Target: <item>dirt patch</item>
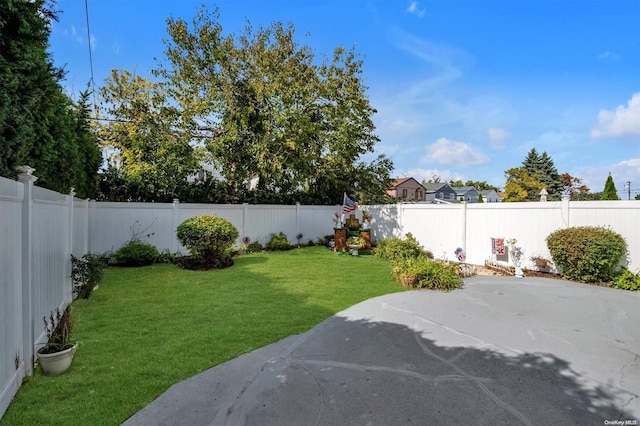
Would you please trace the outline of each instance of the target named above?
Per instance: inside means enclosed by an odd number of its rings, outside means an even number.
[[[487,265],[472,265],[475,269],[475,274],[483,276],[514,276],[514,272],[510,272],[502,268],[494,267]],[[525,277],[538,277],[556,279],[563,279],[560,275],[547,272],[543,272],[534,270],[525,269],[524,272]]]

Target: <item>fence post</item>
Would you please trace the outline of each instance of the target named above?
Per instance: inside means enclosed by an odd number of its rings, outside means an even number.
[[[177,253],[178,249],[179,249],[178,245],[177,234],[176,236],[177,228],[179,225],[178,221],[179,205],[180,203],[178,198],[173,198],[172,218],[172,222],[173,236],[171,249],[172,253]]]
[[[300,203],[296,201],[296,241],[299,242],[297,239],[297,237],[300,233],[299,220],[299,215]]]
[[[22,338],[23,346],[22,351],[25,362],[25,374],[30,377],[33,373],[34,357],[34,332],[33,309],[32,284],[33,284],[32,267],[33,240],[32,236],[33,196],[33,185],[37,179],[32,173],[36,170],[26,165],[19,168],[21,172],[18,176],[18,179],[23,185],[22,218],[22,253],[21,257],[22,267]]]
[[[95,250],[93,239],[93,229],[92,225],[94,221],[96,201],[92,199],[88,202],[87,219],[87,236],[88,252],[94,252]]]
[[[460,202],[462,211],[461,214],[462,214],[461,233],[461,247],[464,251],[466,254],[467,220],[467,203],[465,202]]]
[[[89,253],[89,199],[85,199],[83,202],[83,215],[84,219],[83,242],[83,246],[81,252],[83,255]]]
[[[74,203],[75,189],[72,187],[69,194],[69,202],[68,225],[68,245],[66,266],[64,269],[63,283],[70,283],[71,269],[71,256],[73,253],[74,223]],[[72,300],[72,285],[64,286],[64,299],[66,303],[70,303]]]
[[[248,203],[243,203],[242,208],[242,226],[241,233],[240,237],[241,239],[248,235],[247,232],[247,225],[246,227],[247,221],[248,207]]]
[[[570,227],[570,195],[568,194],[564,194],[562,195],[561,206],[562,218],[565,226],[566,228]]]

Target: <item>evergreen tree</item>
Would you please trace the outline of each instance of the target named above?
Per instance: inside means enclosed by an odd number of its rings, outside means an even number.
[[[562,193],[563,188],[560,176],[550,156],[545,151],[541,156],[534,148],[530,150],[522,164],[529,175],[542,184],[549,194],[549,199],[559,199]],[[528,191],[527,200],[539,200],[539,194],[532,191]]]
[[[541,168],[538,174],[540,182],[544,184],[552,200],[553,199],[559,199],[562,194],[563,186],[557,168],[556,168],[552,159],[545,151],[540,158],[541,162]]]
[[[480,203],[484,203],[483,197],[482,194],[479,194],[477,202]]]
[[[616,187],[610,172],[609,174],[605,184],[604,190],[602,194],[602,200],[620,200],[619,196],[618,198]]]
[[[97,187],[97,171],[101,161],[100,149],[87,124],[88,114],[85,94],[77,105],[64,93],[60,83],[65,75],[62,69],[54,67],[52,59],[47,51],[51,22],[56,19],[52,2],[45,0],[2,0],[0,4],[0,176],[15,178],[18,172],[17,167],[26,164],[35,168],[39,186],[66,193],[73,187],[77,188],[77,194],[82,197],[94,197]]]

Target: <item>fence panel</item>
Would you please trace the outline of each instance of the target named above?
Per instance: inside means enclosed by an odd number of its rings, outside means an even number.
[[[87,200],[74,199],[73,216],[73,230],[72,253],[74,256],[79,257],[89,252],[89,201]]]
[[[11,400],[17,391],[25,374],[25,361],[22,351],[23,346],[22,323],[22,273],[21,269],[22,237],[22,184],[5,178],[0,178],[0,343],[0,418],[6,410]]]
[[[250,237],[252,241],[258,241],[264,245],[269,241],[271,234],[283,232],[291,243],[296,242],[296,235],[298,231],[296,225],[296,206],[286,205],[248,205],[247,208],[245,235]]]
[[[361,206],[372,216],[371,231],[372,235],[371,236],[374,241],[389,238],[398,237],[402,237],[402,227],[400,221],[400,215],[402,211],[400,204],[394,204],[390,205],[379,205]]]
[[[154,245],[160,250],[171,249],[174,245],[174,237],[172,233],[172,222],[173,206],[169,203],[141,203],[109,202],[101,203],[91,202],[89,208],[89,246],[92,253],[114,252],[136,235],[141,239]]]
[[[411,233],[421,244],[426,249],[430,251],[438,258],[451,258],[455,248],[463,244],[463,211],[459,205],[446,205],[406,204],[401,207],[402,212],[401,215],[402,225],[404,233]]]
[[[307,244],[309,240],[315,241],[319,238],[333,233],[334,221],[333,223],[334,212],[338,209],[334,206],[319,206],[299,205],[297,213],[297,229],[296,234],[301,233],[303,236],[300,244]],[[294,242],[296,236],[294,234]]]
[[[562,219],[563,212],[561,202],[532,202],[530,203],[479,203],[467,205],[466,232],[466,246],[467,262],[475,264],[482,264],[488,259],[492,257],[491,248],[491,238],[517,239],[516,246],[523,248],[523,267],[530,267],[532,263],[529,258],[534,255],[549,257],[545,239],[552,232],[562,227],[566,227],[566,220]],[[453,256],[454,247],[449,250]]]
[[[34,325],[33,333],[36,345],[47,342],[43,326],[42,318],[46,316],[48,318],[52,310],[58,307],[62,309],[71,301],[72,286],[70,276],[69,212],[70,210],[67,202],[34,200],[33,206],[32,241],[33,252],[32,263],[32,277],[33,311]]]
[[[569,220],[571,226],[600,226],[609,227],[620,234],[625,238],[630,256],[628,268],[633,271],[638,271],[640,268],[640,232],[638,231],[640,224],[640,202],[632,201],[586,201],[584,202],[573,202],[570,209]]]

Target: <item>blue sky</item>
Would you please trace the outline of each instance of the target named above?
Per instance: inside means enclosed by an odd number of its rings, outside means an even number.
[[[548,152],[560,173],[567,172],[582,179],[593,191],[601,191],[610,171],[622,197],[626,181],[631,181],[632,197],[640,191],[640,0],[348,0],[224,0],[207,3],[210,10],[219,5],[223,29],[228,32],[241,32],[247,18],[255,27],[277,21],[294,23],[299,43],[309,45],[318,56],[330,56],[336,46],[354,47],[364,61],[363,78],[371,103],[379,112],[373,117],[380,140],[376,150],[393,158],[396,177],[411,176],[421,180],[437,175],[444,179],[483,180],[500,187],[505,186],[504,170],[520,166],[530,148]],[[113,67],[135,71],[146,78],[163,55],[167,16],[191,19],[202,1],[180,0],[88,0],[94,79],[98,87]],[[57,65],[67,67],[66,88],[73,94],[85,88],[90,78],[89,51],[84,0],[58,0],[59,21],[53,25],[50,50]]]

